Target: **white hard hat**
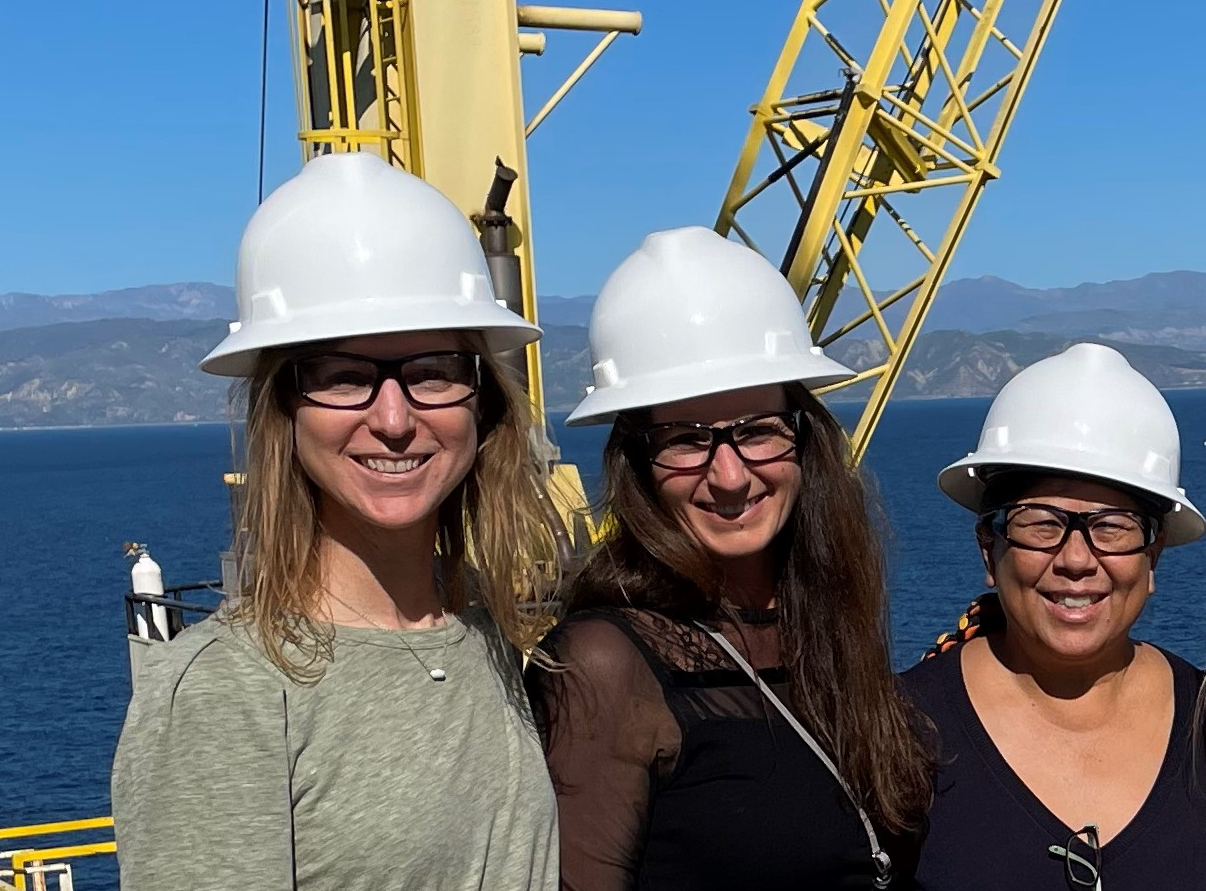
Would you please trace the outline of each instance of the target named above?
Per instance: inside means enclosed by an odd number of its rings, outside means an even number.
[[[230,333],[201,363],[202,370],[219,375],[249,376],[262,349],[371,334],[431,330],[470,330],[482,333],[491,352],[523,346],[540,338],[540,329],[496,303],[483,251],[468,221],[450,201],[432,186],[366,152],[321,155],[304,165],[300,173],[277,189],[255,212],[240,243],[236,287],[239,321],[230,325]]]
[[[766,384],[798,382],[813,388],[853,377],[852,371],[827,357],[813,345],[800,304],[788,281],[762,255],[700,226],[653,233],[612,273],[601,290],[592,313],[589,333],[594,385],[565,422],[569,425],[609,423],[621,412],[705,395]]]
[[[1026,368],[1009,381],[993,401],[984,423],[977,450],[942,470],[937,480],[942,491],[963,507],[979,511],[987,477],[994,471],[1016,469],[1074,474],[1125,487],[1159,497],[1173,505],[1164,522],[1168,546],[1191,542],[1206,532],[1206,521],[1179,486],[1180,442],[1176,421],[1162,394],[1117,351],[1099,344],[1081,343]]]

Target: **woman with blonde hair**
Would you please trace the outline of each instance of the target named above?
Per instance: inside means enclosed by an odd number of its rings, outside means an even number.
[[[316,158],[265,202],[251,220],[240,247],[237,287],[239,322],[201,365],[208,372],[245,378],[248,405],[246,498],[241,590],[227,609],[150,654],[140,674],[114,763],[113,800],[123,888],[253,889],[553,889],[557,880],[555,803],[519,679],[519,649],[531,645],[536,626],[516,608],[516,584],[537,591],[543,581],[531,558],[555,553],[541,525],[528,444],[529,407],[491,353],[532,343],[540,330],[495,303],[483,252],[462,214],[434,188],[368,154],[339,154]]]
[[[787,281],[763,257],[708,230],[694,227],[652,234],[607,280],[592,314],[590,336],[595,385],[567,423],[613,423],[603,460],[612,530],[567,591],[567,616],[541,645],[564,669],[529,671],[529,686],[558,796],[564,889],[590,891],[908,887],[930,792],[930,768],[893,679],[886,641],[887,611],[882,553],[864,485],[851,462],[842,426],[809,391],[854,374],[813,347],[800,305]]]

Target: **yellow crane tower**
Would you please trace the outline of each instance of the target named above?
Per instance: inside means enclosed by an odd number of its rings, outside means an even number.
[[[387,161],[425,179],[449,197],[481,231],[498,297],[532,322],[538,322],[526,140],[620,34],[638,34],[643,20],[638,12],[522,5],[506,0],[291,0],[291,26],[303,162],[320,153],[357,150],[378,152]],[[525,118],[519,68],[521,54],[542,54],[547,30],[594,31],[602,36],[595,47],[535,114]],[[572,547],[582,548],[593,531],[578,469],[562,463],[546,432],[534,446],[551,498],[549,520],[566,556]],[[522,356],[511,357],[540,418],[545,417],[539,345],[533,343]]]
[[[735,235],[779,264],[804,305],[814,340],[823,347],[862,334],[869,322],[880,339],[855,359],[857,378],[829,389],[874,382],[872,391],[853,434],[853,454],[860,461],[986,184],[1001,176],[997,165],[1003,144],[1062,0],[881,0],[853,3],[802,0],[762,97],[750,109],[753,119],[716,223],[717,232]],[[797,220],[788,240],[762,241],[756,205],[787,190],[769,224],[773,239],[783,211]],[[863,257],[892,261],[892,291],[872,290]],[[850,14],[857,7],[860,44],[842,40],[829,15]],[[840,72],[840,83],[829,89],[792,93],[802,76]],[[1026,33],[1017,43],[1004,30],[1006,21]],[[903,245],[913,261],[892,249],[891,237]],[[935,241],[926,240],[921,233],[930,227],[941,233]],[[888,218],[876,229],[870,255],[867,251],[873,223]]]

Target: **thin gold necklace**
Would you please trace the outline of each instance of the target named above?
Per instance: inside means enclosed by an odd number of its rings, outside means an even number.
[[[426,664],[403,634],[397,637],[434,682],[441,682],[447,679],[447,672],[441,667],[430,667]],[[406,629],[392,628],[367,615],[331,591],[327,590],[329,596],[367,622],[381,630],[393,633]],[[446,630],[440,661],[442,663],[446,662],[448,642],[448,634]],[[449,613],[441,606],[441,616],[444,620],[446,628]],[[395,604],[395,616],[399,615]]]

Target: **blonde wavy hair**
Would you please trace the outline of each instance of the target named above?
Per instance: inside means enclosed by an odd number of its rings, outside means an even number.
[[[252,376],[236,386],[235,398],[246,403],[245,483],[234,547],[239,557],[239,595],[229,614],[230,622],[251,626],[264,654],[291,679],[303,683],[318,681],[333,658],[333,629],[321,617],[320,526],[317,507],[318,491],[295,458],[294,413],[297,399],[290,367],[300,348],[264,351]],[[525,652],[531,649],[548,623],[543,601],[559,574],[556,542],[545,523],[530,436],[536,419],[530,402],[478,336],[472,336],[469,347],[481,355],[481,384],[477,398],[478,450],[472,470],[440,506],[436,548],[449,609],[457,614],[473,603],[484,605],[508,640]]]

